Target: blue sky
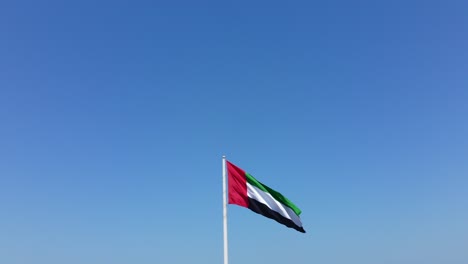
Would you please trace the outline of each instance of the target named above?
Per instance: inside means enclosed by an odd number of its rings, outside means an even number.
[[[281,263],[362,264],[388,263],[463,264],[468,260],[468,81],[468,4],[463,1],[383,1],[264,2],[238,1],[234,3],[179,1],[79,1],[71,4],[60,1],[2,1],[0,11],[0,262],[9,264],[192,263],[222,263],[221,155],[226,154],[228,159],[295,202],[303,211],[302,218],[307,234],[298,233],[240,207],[229,206],[230,263]]]

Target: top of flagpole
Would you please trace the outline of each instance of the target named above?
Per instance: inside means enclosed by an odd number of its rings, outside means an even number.
[[[228,264],[228,243],[227,224],[227,198],[226,191],[227,193],[226,186],[226,180],[227,182],[226,175],[226,156],[224,155],[222,156],[223,174],[223,221],[223,225],[224,255],[224,264]]]

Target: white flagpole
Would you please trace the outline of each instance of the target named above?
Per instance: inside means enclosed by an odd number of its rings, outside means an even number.
[[[223,169],[223,227],[224,247],[224,264],[228,264],[228,244],[227,223],[227,209],[226,180],[226,157],[224,156],[222,157]]]

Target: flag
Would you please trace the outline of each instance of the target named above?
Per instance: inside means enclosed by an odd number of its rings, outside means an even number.
[[[299,215],[301,214],[301,210],[289,200],[280,193],[272,189],[258,181],[251,175],[228,161],[226,161],[227,165],[228,179],[228,200],[229,204],[234,204],[248,208],[256,213],[272,219],[288,227],[295,229],[300,232],[305,233]]]

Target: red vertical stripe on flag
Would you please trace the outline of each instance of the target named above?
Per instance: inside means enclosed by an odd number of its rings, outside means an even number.
[[[244,207],[248,207],[249,203],[248,202],[247,189],[246,176],[245,171],[239,168],[228,161],[226,161],[227,165],[228,177],[228,198],[229,196],[228,203],[231,204],[236,204]]]

